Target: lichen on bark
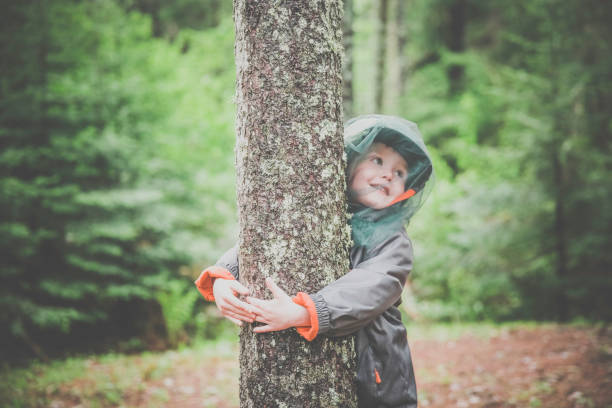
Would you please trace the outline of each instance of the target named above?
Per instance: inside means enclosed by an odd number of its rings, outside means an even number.
[[[342,3],[338,0],[264,0],[260,1],[234,0],[236,35],[235,49],[237,73],[236,96],[236,150],[237,190],[240,228],[239,245],[241,280],[259,297],[267,297],[263,282],[266,276],[272,276],[284,290],[291,294],[299,292],[313,293],[348,272],[349,231],[347,227],[342,132],[342,86],[341,79],[342,29]],[[355,373],[356,369],[353,337],[332,339],[322,335],[309,344],[293,330],[256,336],[248,324],[241,332],[241,372],[240,391],[241,407],[356,407]]]

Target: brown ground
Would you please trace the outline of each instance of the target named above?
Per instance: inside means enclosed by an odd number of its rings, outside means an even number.
[[[417,341],[412,344],[421,407],[464,407],[497,408],[505,407],[598,408],[612,408],[612,337],[610,331],[561,327],[530,329],[516,329],[486,340],[467,336],[455,341],[440,342]]]
[[[420,407],[442,408],[453,407],[498,408],[505,407],[612,408],[612,337],[610,331],[569,327],[548,327],[544,328],[509,330],[489,339],[467,336],[451,341],[417,340],[411,343],[419,393]],[[225,389],[237,389],[237,364],[235,360],[215,359],[205,367],[177,367],[172,377],[164,378],[159,385],[171,390],[164,405],[170,407],[214,407],[225,408],[236,407],[237,397],[227,398],[217,385],[223,383]],[[130,401],[128,405],[147,406],[146,393]]]
[[[173,375],[166,376],[160,380],[152,381],[138,393],[128,394],[125,399],[125,405],[132,407],[150,407],[205,408],[235,408],[239,406],[237,393],[239,371],[237,359],[218,358],[214,356],[206,366],[195,367],[191,365],[186,365],[182,367],[177,367]],[[166,390],[168,395],[160,399],[159,394],[156,390]]]
[[[417,339],[411,342],[419,396],[419,408],[498,408],[505,407],[596,408],[612,408],[612,327],[604,329],[552,326],[500,330],[498,335],[489,338],[465,335],[454,340]],[[179,353],[170,359],[162,376],[144,375],[138,380],[139,388],[121,392],[117,403],[109,405],[133,407],[230,408],[238,407],[238,371],[236,351],[231,349],[223,353],[213,351],[208,357],[195,352]],[[67,391],[84,385],[75,381],[61,387],[51,407],[89,407],[89,402],[68,397]],[[138,358],[133,364],[141,364]]]

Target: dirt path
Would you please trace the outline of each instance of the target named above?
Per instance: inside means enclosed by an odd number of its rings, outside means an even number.
[[[610,331],[555,326],[542,328],[509,330],[487,339],[467,335],[452,341],[417,340],[411,343],[419,393],[420,407],[435,408],[463,407],[486,408],[518,407],[585,408],[612,408],[612,337]],[[172,376],[148,385],[145,389],[166,388],[168,395],[162,406],[175,407],[210,407],[229,408],[238,406],[237,392],[238,368],[235,359],[213,359],[205,366],[176,368]],[[130,406],[150,406],[146,392],[128,402]]]

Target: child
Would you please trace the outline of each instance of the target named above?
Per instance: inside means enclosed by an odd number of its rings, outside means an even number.
[[[206,299],[216,302],[223,315],[237,324],[257,321],[265,324],[252,329],[258,333],[281,330],[294,327],[308,342],[321,335],[331,336],[356,335],[358,399],[360,407],[417,407],[416,388],[407,337],[398,308],[404,283],[412,267],[412,245],[403,227],[421,205],[429,192],[433,179],[432,163],[415,123],[395,117],[379,115],[364,115],[349,121],[345,129],[345,149],[347,156],[347,179],[350,220],[354,245],[350,253],[351,270],[344,276],[313,294],[299,293],[292,299],[270,279],[265,280],[274,297],[271,301],[248,297],[244,303],[236,296],[248,294],[249,290],[238,282],[237,248],[230,249],[214,266],[205,270],[195,282]]]

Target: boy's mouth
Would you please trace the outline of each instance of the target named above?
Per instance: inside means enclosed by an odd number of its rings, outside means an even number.
[[[376,190],[378,190],[382,192],[386,195],[390,194],[389,193],[389,188],[383,185],[370,185]]]

